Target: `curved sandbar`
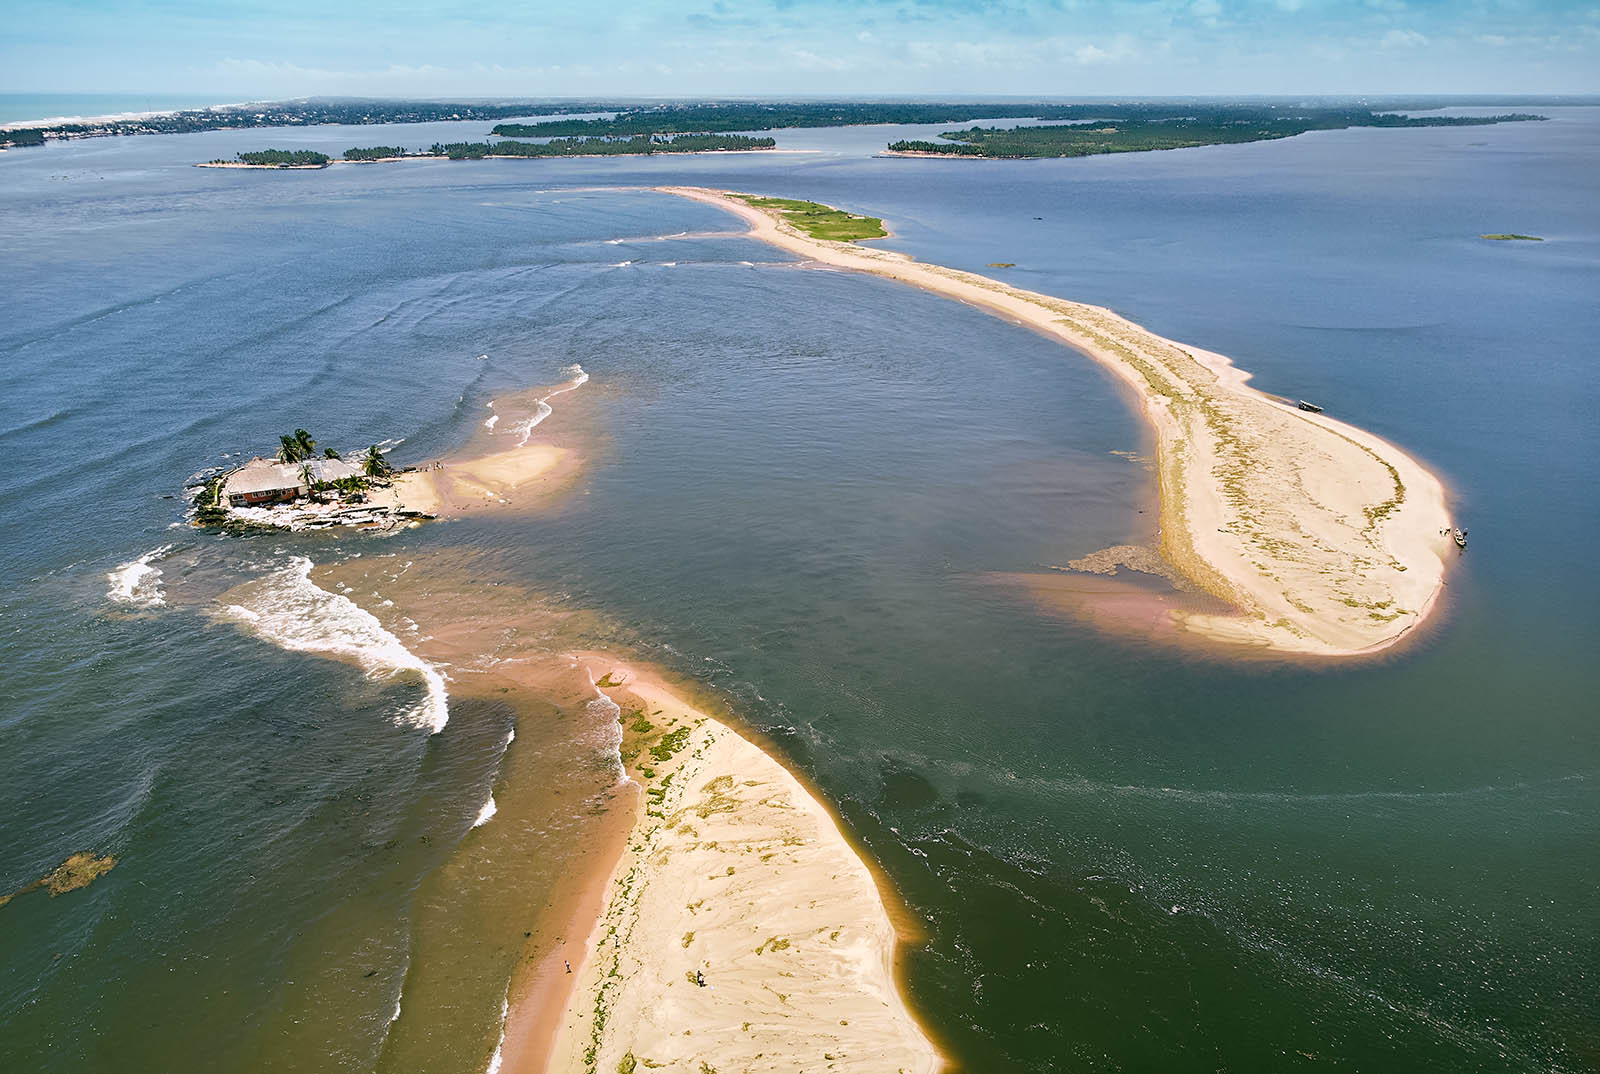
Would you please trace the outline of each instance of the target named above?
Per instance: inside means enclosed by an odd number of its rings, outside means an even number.
[[[574,653],[608,695],[668,735],[639,763],[647,784],[645,808],[609,881],[605,908],[590,937],[546,1070],[555,1071],[817,1071],[934,1074],[944,1061],[913,1018],[895,986],[894,958],[899,937],[868,868],[846,840],[826,808],[777,760],[718,720],[686,702],[658,679],[603,653]]]
[[[1392,645],[1428,615],[1442,586],[1449,520],[1442,483],[1420,463],[1373,434],[1320,414],[1306,413],[1246,385],[1249,376],[1225,357],[1162,338],[1106,309],[1019,289],[980,275],[917,262],[905,254],[812,238],[730,192],[690,187],[658,187],[660,191],[716,205],[747,220],[753,236],[823,264],[894,279],[979,306],[1048,334],[1097,360],[1138,393],[1156,434],[1161,511],[1161,552],[1186,577],[1239,610],[1237,616],[1176,612],[1182,626],[1216,639],[1290,653],[1341,656],[1372,652]]]

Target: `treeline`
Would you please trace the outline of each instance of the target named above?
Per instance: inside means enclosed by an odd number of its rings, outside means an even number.
[[[0,132],[0,145],[40,145],[47,139],[186,133],[212,130],[328,124],[359,125],[437,122],[456,120],[492,121],[534,113],[563,114],[609,111],[615,106],[600,102],[472,104],[459,102],[316,99],[306,101],[252,104],[209,109],[181,110],[168,115],[93,123],[70,123]]]
[[[1497,117],[1408,117],[1345,106],[1311,106],[1289,102],[1201,102],[1187,101],[1062,104],[1030,102],[954,104],[946,103],[760,103],[738,102],[660,106],[624,110],[612,118],[553,120],[530,124],[499,124],[492,133],[505,137],[609,136],[702,132],[708,133],[869,124],[920,124],[1007,118],[1066,121],[1183,122],[1215,126],[1242,124],[1307,124],[1303,129],[1351,126],[1420,126],[1465,125],[1544,117],[1521,114]],[[1441,101],[1396,102],[1391,108],[1437,108]]]
[[[309,150],[290,150],[269,149],[235,154],[238,163],[256,166],[291,167],[323,167],[329,164],[331,158],[326,154]],[[211,162],[216,164],[233,163],[225,160],[219,159]]]
[[[368,161],[400,157],[410,155],[403,148],[394,146],[378,146],[366,148],[353,148],[345,150],[342,158],[349,161]]]
[[[1449,125],[1485,122],[1461,117],[1373,118],[1373,106],[1386,113],[1470,104],[1484,106],[1506,98],[1390,98],[1376,105],[1346,101],[1320,104],[1253,100],[1176,100],[1065,104],[1045,102],[803,102],[699,101],[647,106],[601,101],[486,103],[336,99],[256,104],[180,111],[168,115],[93,123],[70,123],[0,132],[0,146],[40,145],[51,139],[323,124],[367,125],[451,121],[499,121],[532,114],[616,113],[609,119],[560,119],[528,124],[503,123],[492,132],[505,137],[631,136],[645,134],[717,133],[862,124],[954,123],[1004,119],[1157,121],[1187,118],[1200,122],[1223,111],[1234,121],[1277,120],[1312,114],[1366,116],[1365,125]],[[1519,103],[1592,103],[1593,98],[1518,98]]]
[[[1037,117],[1052,106],[1035,104],[995,104],[792,103],[728,103],[670,105],[626,110],[609,119],[555,120],[529,124],[500,124],[491,132],[504,137],[625,136],[648,134],[711,133],[890,123],[934,123],[973,119]]]
[[[1141,109],[1136,117],[1099,116],[1093,120],[1065,124],[1009,128],[979,127],[941,133],[942,141],[904,140],[889,143],[889,151],[1003,158],[1072,157],[1110,153],[1150,151],[1288,138],[1311,131],[1366,127],[1396,128],[1482,125],[1540,120],[1546,117],[1522,113],[1480,117],[1438,116],[1409,116],[1352,109],[1284,110],[1255,106],[1207,110],[1201,115],[1191,106],[1184,116],[1149,115],[1159,109]]]
[[[506,140],[493,143],[481,142],[434,143],[430,155],[443,156],[453,160],[480,159],[489,156],[522,157],[560,157],[602,155],[638,155],[714,151],[738,151],[772,149],[776,144],[773,138],[721,135],[682,135],[675,137],[641,135],[628,138],[557,138],[541,143]]]

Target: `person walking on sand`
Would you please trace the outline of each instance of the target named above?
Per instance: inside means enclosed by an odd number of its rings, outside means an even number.
[[[571,970],[570,961],[564,960],[565,970],[567,974],[571,974]]]

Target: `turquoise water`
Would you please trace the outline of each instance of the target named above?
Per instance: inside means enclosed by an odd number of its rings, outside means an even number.
[[[0,892],[23,886],[81,848],[117,854],[120,865],[88,890],[0,907],[0,1064],[9,1069],[375,1069],[409,958],[417,892],[469,833],[504,748],[507,712],[459,700],[438,736],[408,725],[419,687],[268,645],[214,615],[216,583],[284,570],[293,558],[490,550],[533,587],[610,616],[653,657],[722,691],[822,789],[927,925],[930,942],[907,959],[910,993],[955,1056],[973,1070],[1588,1070],[1600,1064],[1596,874],[1600,580],[1587,558],[1596,524],[1600,216],[1593,197],[1600,110],[1560,109],[1551,123],[1459,130],[1334,132],[1257,145],[1057,162],[875,161],[887,128],[786,132],[779,144],[818,152],[746,158],[426,163],[293,174],[205,172],[186,165],[274,141],[259,131],[75,142],[0,157],[9,241],[0,256],[0,441],[13,463],[0,477]],[[1041,606],[1005,578],[1151,533],[1149,473],[1120,454],[1147,448],[1125,398],[1087,361],[1018,327],[891,283],[799,268],[710,208],[627,188],[670,180],[816,198],[888,218],[897,250],[1115,309],[1158,332],[1231,355],[1267,390],[1309,399],[1402,445],[1445,475],[1473,539],[1436,632],[1381,664],[1323,669],[1211,660],[1104,634]],[[403,437],[394,458],[418,461],[464,440],[499,393],[558,380],[575,361],[591,374],[604,450],[564,509],[545,517],[464,522],[381,541],[295,537],[223,542],[179,527],[184,479],[301,424],[341,447]],[[409,144],[481,134],[480,124],[284,133],[284,145]],[[107,574],[167,544],[158,606],[117,602]],[[476,1069],[476,1039],[441,1043],[439,1069]],[[1483,242],[1499,230],[1545,235],[1540,245]]]

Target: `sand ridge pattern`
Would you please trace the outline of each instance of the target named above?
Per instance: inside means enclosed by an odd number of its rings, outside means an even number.
[[[1369,653],[1391,646],[1428,616],[1442,587],[1450,521],[1442,483],[1392,443],[1325,415],[1305,412],[1247,386],[1248,375],[1225,357],[1165,339],[1106,309],[1019,289],[981,275],[917,262],[905,254],[813,238],[729,193],[694,187],[660,187],[660,191],[716,205],[749,221],[753,236],[823,264],[883,276],[978,306],[1053,336],[1100,362],[1137,393],[1156,434],[1161,510],[1161,554],[1186,578],[1239,611],[1234,616],[1174,610],[1181,626],[1213,639],[1286,653],[1331,656]]]

